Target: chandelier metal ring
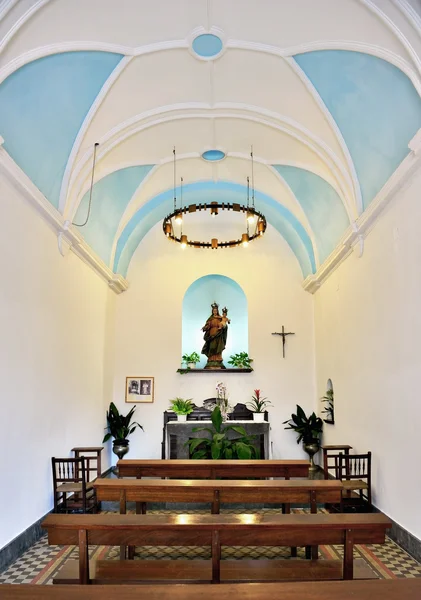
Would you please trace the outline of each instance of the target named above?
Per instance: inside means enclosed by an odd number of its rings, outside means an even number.
[[[167,238],[175,242],[180,243],[183,247],[188,246],[196,248],[209,248],[211,249],[235,247],[241,245],[246,245],[250,242],[264,235],[267,225],[266,217],[252,206],[243,205],[235,203],[223,203],[213,202],[203,204],[193,204],[180,208],[176,209],[163,220],[163,231]],[[225,241],[220,241],[216,238],[212,238],[209,242],[189,240],[186,235],[181,232],[178,237],[174,231],[172,220],[183,215],[195,213],[198,211],[207,211],[209,210],[213,216],[218,214],[219,210],[227,210],[246,214],[248,219],[252,217],[256,217],[256,224],[252,227],[247,225],[247,233],[244,233],[240,239]],[[254,233],[250,232],[253,227]]]

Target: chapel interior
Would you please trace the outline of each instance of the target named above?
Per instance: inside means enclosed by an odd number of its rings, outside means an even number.
[[[191,598],[296,598],[312,600],[348,598],[421,598],[421,400],[421,269],[421,0],[19,0],[0,0],[0,260],[4,279],[0,288],[2,445],[0,511],[0,598]],[[110,424],[114,409],[123,416],[132,411],[129,435],[116,435]],[[220,419],[216,447],[197,440],[215,416]],[[296,414],[314,418],[311,438],[294,429]],[[173,400],[190,400],[192,407],[183,421]],[[198,582],[194,561],[206,563],[207,576]],[[162,559],[170,565],[166,576],[157,573]],[[56,469],[75,469],[60,481]],[[65,482],[69,495],[55,493]]]

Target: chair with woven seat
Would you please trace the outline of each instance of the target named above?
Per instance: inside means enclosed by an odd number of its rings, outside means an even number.
[[[52,457],[53,484],[54,504],[54,512],[79,512],[86,513],[90,511],[96,513],[97,506],[95,490],[93,486],[93,482],[87,482],[85,458],[58,458]]]
[[[337,458],[337,467],[338,479],[341,479],[344,487],[343,496],[343,503],[345,511],[347,506],[351,506],[357,508],[362,508],[368,512],[372,512],[371,491],[371,451],[364,454],[339,454]]]

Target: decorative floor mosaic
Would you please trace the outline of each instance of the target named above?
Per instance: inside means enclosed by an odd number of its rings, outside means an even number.
[[[52,584],[52,580],[59,569],[70,558],[78,558],[78,548],[73,546],[58,547],[54,546],[48,546],[46,536],[35,544],[19,559],[0,575],[0,584],[6,583],[19,584],[23,583],[42,584]],[[354,557],[363,559],[373,572],[375,577],[382,578],[405,578],[421,577],[421,564],[416,561],[388,537],[384,545],[359,545],[355,547]],[[137,547],[135,558],[144,560],[175,559],[203,559],[210,558],[210,547]],[[223,547],[222,559],[255,559],[264,558],[269,559],[290,558],[289,548],[267,547],[255,547],[251,546],[246,548],[240,547]],[[102,546],[90,547],[90,557],[94,559],[119,559],[119,551],[117,547]],[[319,559],[341,558],[343,550],[343,546],[319,546]],[[247,510],[247,512],[271,513],[274,509],[258,509],[258,511]],[[172,511],[150,511],[151,514],[168,514]],[[304,549],[298,549],[298,558],[304,558]],[[184,511],[190,514],[200,514],[200,510]]]

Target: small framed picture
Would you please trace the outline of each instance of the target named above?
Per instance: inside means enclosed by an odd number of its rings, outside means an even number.
[[[154,377],[126,377],[126,394],[125,399],[126,403],[152,403],[154,400]]]

